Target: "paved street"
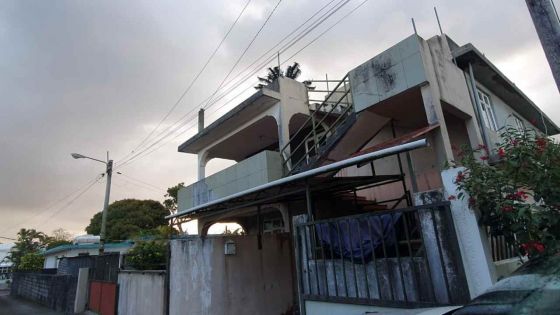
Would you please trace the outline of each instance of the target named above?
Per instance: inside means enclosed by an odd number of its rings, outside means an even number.
[[[29,315],[33,314],[48,315],[57,315],[61,313],[54,311],[50,309],[34,303],[24,300],[16,298],[9,296],[9,291],[5,290],[0,290],[0,315]]]

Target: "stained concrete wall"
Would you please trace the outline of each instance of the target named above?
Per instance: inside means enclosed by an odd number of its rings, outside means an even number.
[[[202,180],[181,189],[178,194],[178,202],[180,210],[185,210],[195,206],[251,188],[264,184],[282,177],[282,161],[279,153],[272,151],[264,151],[249,158],[229,167]]]
[[[359,112],[392,96],[396,95],[412,87],[420,85],[427,80],[426,78],[419,45],[420,38],[416,35],[412,35],[354,69],[349,72],[353,100],[354,102],[355,111]]]
[[[209,236],[205,238],[193,237],[171,241],[169,314],[226,314],[230,315],[243,314],[283,314],[291,310],[294,304],[294,292],[292,278],[292,245],[289,233],[262,235],[262,249],[258,248],[258,236]],[[224,245],[227,240],[235,241],[236,255],[224,255]]]
[[[124,270],[119,272],[118,281],[119,287],[118,314],[123,315],[161,315],[165,314],[165,294],[164,296],[165,271],[128,271]]]

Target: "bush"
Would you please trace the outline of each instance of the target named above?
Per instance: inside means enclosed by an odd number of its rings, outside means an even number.
[[[167,242],[160,240],[153,240],[149,241],[143,241],[137,242],[133,249],[128,254],[126,260],[127,264],[135,269],[142,270],[161,270],[166,268],[167,246]]]
[[[503,140],[492,153],[484,145],[474,149],[465,149],[462,153],[460,160],[453,164],[464,166],[467,170],[458,174],[455,181],[461,191],[456,197],[465,198],[468,192],[470,206],[480,212],[482,224],[489,226],[494,235],[504,235],[508,242],[515,245],[520,255],[526,255],[530,258],[557,253],[559,248],[560,226],[560,146],[552,140],[538,136],[533,130],[518,131],[514,129],[509,129],[501,135]]]
[[[37,253],[27,253],[21,257],[20,265],[18,266],[18,270],[27,271],[41,271],[43,268],[44,262],[44,258],[41,254]]]

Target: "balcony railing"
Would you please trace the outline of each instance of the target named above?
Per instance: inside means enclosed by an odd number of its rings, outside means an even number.
[[[448,202],[397,210],[375,212],[361,215],[306,222],[303,216],[295,218],[296,258],[300,297],[300,301],[309,300],[357,304],[405,307],[422,307],[465,303],[470,298],[459,249]]]

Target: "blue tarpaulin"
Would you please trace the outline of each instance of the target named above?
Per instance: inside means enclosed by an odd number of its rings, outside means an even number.
[[[349,219],[336,222],[320,223],[316,225],[319,240],[325,249],[326,253],[332,252],[335,257],[342,257],[348,259],[352,259],[358,263],[362,263],[362,251],[363,253],[363,259],[366,263],[372,260],[373,256],[373,252],[377,247],[382,245],[382,239],[387,247],[395,245],[395,225],[402,214],[398,213],[395,214],[386,214],[382,215]]]

